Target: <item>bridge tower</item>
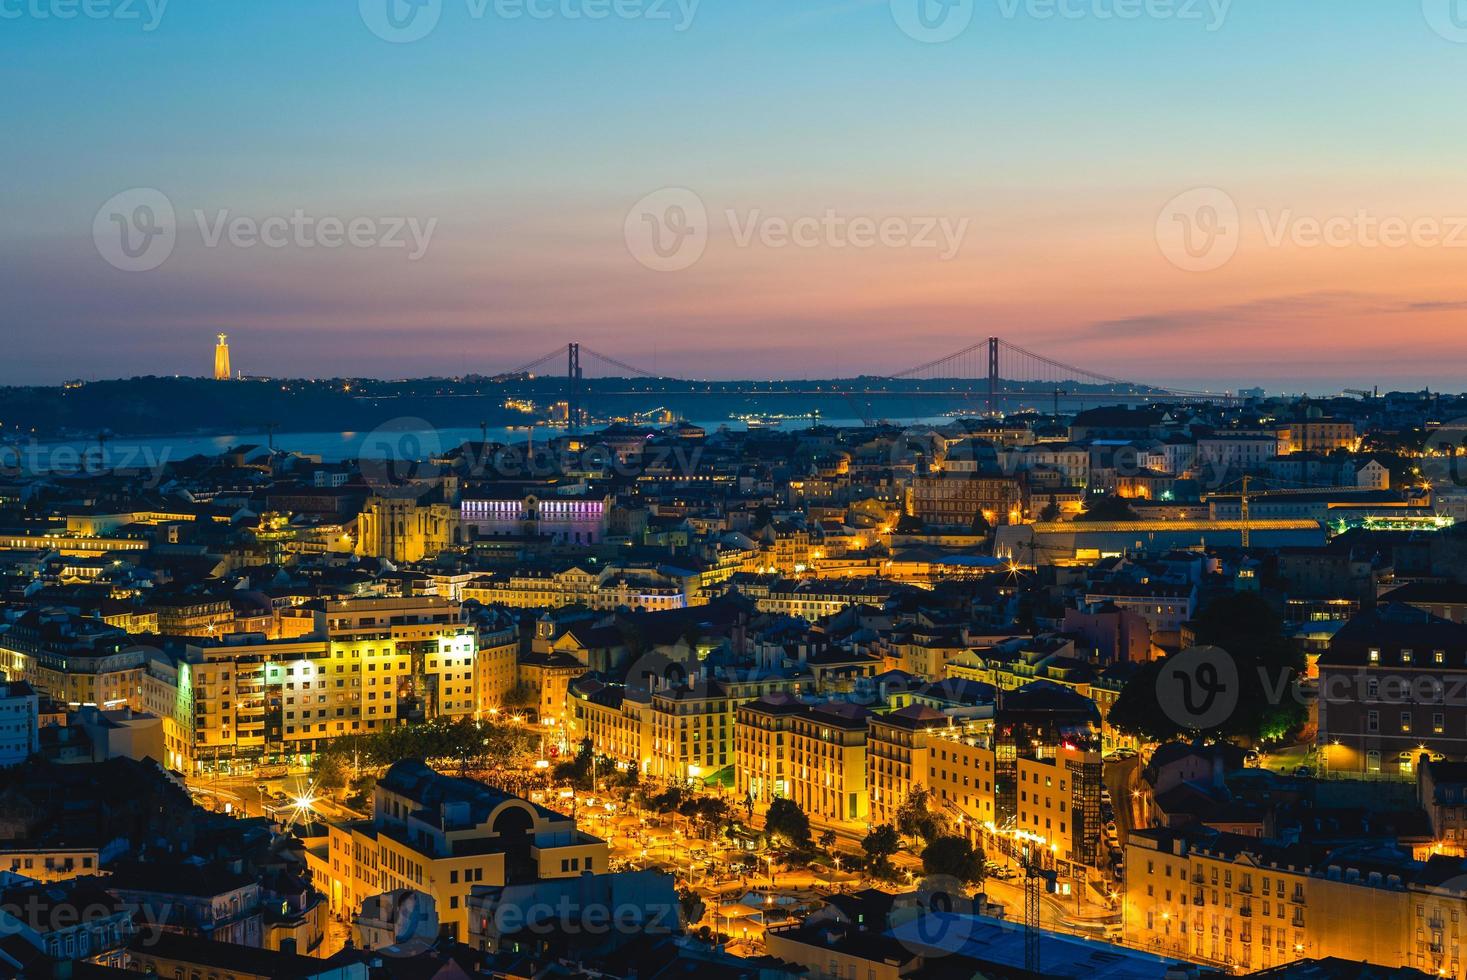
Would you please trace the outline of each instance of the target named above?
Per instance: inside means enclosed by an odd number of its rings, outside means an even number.
[[[987,403],[987,411],[990,416],[995,416],[999,413],[998,398],[999,368],[999,351],[1000,339],[996,337],[990,337],[987,342],[988,352]]]
[[[567,344],[568,370],[567,420],[570,433],[578,433],[582,421],[581,394],[583,376],[580,364],[580,343],[572,342]]]

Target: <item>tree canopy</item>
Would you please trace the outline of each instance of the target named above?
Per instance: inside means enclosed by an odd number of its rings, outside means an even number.
[[[1297,681],[1305,668],[1305,655],[1295,642],[1285,635],[1282,619],[1266,599],[1255,593],[1239,592],[1220,595],[1210,601],[1193,620],[1197,645],[1222,648],[1236,667],[1238,690],[1229,696],[1234,705],[1227,717],[1205,733],[1254,742],[1267,738],[1281,738],[1304,723],[1308,711],[1295,695]],[[1200,730],[1186,726],[1187,717],[1175,717],[1160,700],[1159,691],[1167,670],[1186,651],[1141,666],[1122,690],[1107,719],[1109,724],[1123,732],[1156,741],[1167,741],[1197,734]]]
[[[970,841],[963,837],[953,836],[943,836],[932,841],[921,853],[924,871],[928,875],[946,874],[952,876],[968,884],[978,884],[984,879],[985,857],[981,850],[975,850]]]
[[[767,810],[765,828],[767,833],[784,841],[788,846],[798,849],[809,848],[811,841],[810,823],[808,817],[798,805],[791,800],[784,798],[776,798]]]

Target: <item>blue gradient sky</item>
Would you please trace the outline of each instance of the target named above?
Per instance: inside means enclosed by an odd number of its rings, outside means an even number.
[[[973,25],[947,44],[922,44],[898,30],[888,0],[703,0],[686,32],[664,21],[472,18],[465,0],[446,0],[438,28],[417,43],[388,44],[365,27],[355,0],[172,0],[153,32],[134,21],[34,17],[53,0],[10,0],[0,26],[5,221],[0,226],[0,384],[209,370],[213,333],[230,332],[237,366],[250,373],[391,376],[506,370],[571,339],[682,376],[819,376],[899,370],[994,334],[1110,374],[1157,382],[1326,389],[1340,385],[1463,386],[1458,366],[1467,354],[1467,245],[1305,247],[1271,243],[1257,214],[1315,217],[1367,214],[1467,222],[1467,132],[1459,125],[1467,46],[1436,34],[1417,0],[1236,0],[1215,32],[1202,19],[1100,19],[1115,0],[1084,0],[1078,18],[1003,15],[1007,0],[978,0]],[[298,208],[318,217],[409,216],[438,222],[427,254],[413,263],[398,249],[204,248],[191,212],[286,216]],[[720,216],[727,210],[790,217],[818,214],[968,220],[961,251],[949,262],[923,250],[739,247]],[[692,188],[714,216],[707,253],[688,270],[659,274],[636,263],[623,236],[628,209],[663,187]],[[162,190],[181,216],[177,249],[156,271],[120,272],[98,254],[92,222],[104,200],[137,186]],[[1157,244],[1157,216],[1176,194],[1202,185],[1226,191],[1243,212],[1239,252],[1220,269],[1181,271]]]

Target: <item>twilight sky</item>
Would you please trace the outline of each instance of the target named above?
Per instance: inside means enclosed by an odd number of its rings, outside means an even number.
[[[898,371],[994,335],[1107,374],[1170,385],[1330,391],[1342,386],[1467,387],[1467,133],[1460,110],[1467,73],[1467,10],[1453,20],[1450,0],[976,0],[915,20],[915,0],[701,0],[535,0],[171,0],[86,0],[0,0],[1,171],[5,188],[0,240],[0,384],[208,371],[214,332],[231,333],[235,366],[249,373],[308,376],[456,374],[510,369],[572,339],[674,376],[817,377]]]

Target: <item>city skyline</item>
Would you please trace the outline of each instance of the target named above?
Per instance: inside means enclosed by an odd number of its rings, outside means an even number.
[[[193,337],[226,330],[252,372],[275,376],[449,376],[506,370],[570,336],[678,378],[876,375],[999,334],[1111,375],[1171,386],[1329,392],[1345,388],[1449,388],[1463,354],[1457,247],[1467,242],[1457,167],[1464,137],[1440,124],[1467,48],[1435,3],[1340,11],[1330,4],[1175,4],[1130,17],[1103,3],[976,5],[948,40],[919,36],[886,1],[805,6],[641,5],[639,17],[510,16],[505,7],[446,3],[421,39],[384,38],[371,4],[307,11],[269,2],[224,16],[185,6],[137,7],[141,20],[40,17],[29,7],[6,24],[17,43],[0,76],[13,85],[58,77],[19,107],[3,160],[24,187],[0,236],[9,349],[0,384],[194,372]],[[167,256],[155,268],[128,270],[97,239],[165,206],[175,217]],[[672,207],[693,208],[696,248],[664,261],[638,237],[650,213],[665,249],[680,247]],[[245,87],[216,68],[245,49],[293,80]],[[86,164],[97,147],[107,147],[107,167]]]

